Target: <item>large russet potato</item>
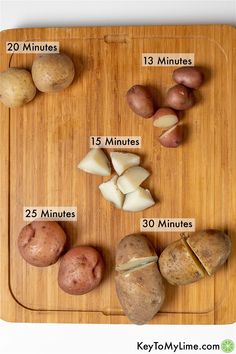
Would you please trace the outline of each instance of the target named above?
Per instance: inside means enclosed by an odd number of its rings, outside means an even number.
[[[165,298],[165,290],[161,275],[158,269],[157,262],[157,256],[151,242],[143,235],[136,234],[132,235],[129,235],[122,239],[117,248],[116,259],[116,274],[115,279],[117,295],[124,312],[130,321],[136,324],[143,324],[151,320],[161,308]]]
[[[56,263],[62,252],[66,243],[66,235],[64,231],[58,223],[53,221],[33,221],[33,222],[25,226],[21,231],[18,238],[18,247],[21,255],[25,260],[25,261],[34,266],[41,267],[46,267]]]
[[[170,283],[174,285],[184,285],[192,283],[204,278],[207,274],[212,275],[225,263],[229,256],[231,251],[231,240],[229,236],[222,231],[209,229],[193,233],[188,236],[174,242],[169,245],[164,249],[159,258],[159,265],[162,276]]]
[[[209,275],[213,274],[225,263],[229,256],[231,251],[231,240],[229,236],[223,232],[218,230],[210,229],[209,230],[205,230],[193,233],[186,240],[188,244],[206,270]]]
[[[35,84],[39,91],[44,92],[57,92],[63,90],[69,86],[72,82],[74,78],[75,72],[74,65],[71,59],[66,54],[62,53],[57,53],[53,54],[41,54],[36,57],[33,63],[32,68],[32,74],[33,80]]]
[[[33,82],[31,75],[29,71],[25,69],[15,68],[10,68],[5,71],[0,73],[0,101],[8,107],[12,108],[16,107],[21,106],[29,102],[35,97],[36,93],[36,88]]]
[[[159,263],[160,271],[162,275],[170,284],[175,285],[184,285],[192,283],[202,279],[205,275],[203,268],[197,259],[192,253],[186,244],[185,240],[181,239],[172,243],[165,248],[161,254],[159,258]]]
[[[102,257],[98,251],[94,248],[89,246],[78,246],[69,250],[63,257],[60,264],[58,276],[58,283],[61,289],[67,293],[73,295],[82,295],[87,293],[91,291],[99,285],[103,277],[105,266]]]

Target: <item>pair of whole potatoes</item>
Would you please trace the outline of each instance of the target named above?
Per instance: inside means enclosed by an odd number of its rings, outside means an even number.
[[[42,92],[57,92],[65,89],[71,84],[74,78],[75,70],[72,60],[64,53],[57,53],[53,54],[42,54],[37,56],[33,62],[31,73],[28,70],[20,68],[10,68],[0,74],[0,99],[2,103],[11,108],[21,106],[31,101],[35,97],[37,89]]]
[[[98,286],[102,279],[105,269],[103,260],[99,252],[94,248],[90,246],[78,246],[71,249],[63,255],[59,268],[58,277],[58,283],[61,289],[72,295],[81,295],[89,292]],[[18,238],[18,246],[21,256],[31,265],[39,267],[46,267],[56,263],[65,250],[67,237],[63,229],[57,222],[49,221],[33,221],[33,222],[25,226],[21,231]]]

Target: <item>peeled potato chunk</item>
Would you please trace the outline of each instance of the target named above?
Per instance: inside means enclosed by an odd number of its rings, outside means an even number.
[[[118,178],[117,183],[118,186],[122,193],[126,194],[135,191],[144,180],[149,177],[150,173],[147,170],[140,166],[134,166],[136,167],[132,167],[125,171],[123,175]]]
[[[103,183],[99,185],[99,188],[104,198],[108,201],[112,202],[115,206],[116,207],[120,209],[122,208],[124,200],[124,194],[121,192],[117,186],[117,182],[118,176],[116,175],[108,181]]]
[[[140,163],[140,156],[136,155],[138,154],[129,153],[115,152],[111,152],[110,154],[113,167],[117,174],[120,175],[126,170],[131,167],[136,166],[138,166]]]
[[[104,152],[100,149],[99,148],[95,148],[90,150],[86,156],[82,159],[78,165],[78,168],[88,173],[89,173],[102,176],[109,176],[111,173],[111,169],[109,161],[107,157]]]
[[[155,201],[153,199],[149,190],[141,187],[138,187],[135,191],[127,194],[123,205],[123,210],[128,211],[135,212],[144,210],[154,205],[155,205]]]

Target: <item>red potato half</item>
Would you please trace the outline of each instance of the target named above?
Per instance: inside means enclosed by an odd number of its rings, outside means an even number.
[[[204,75],[201,69],[197,67],[183,67],[176,69],[173,73],[172,77],[175,82],[179,84],[181,84],[189,88],[197,89],[203,84],[204,80]]]
[[[160,144],[164,146],[164,147],[175,148],[179,146],[182,143],[183,139],[183,126],[181,125],[175,125],[175,126],[165,131],[159,136],[159,140]]]
[[[153,117],[153,124],[155,127],[162,128],[168,128],[173,126],[178,123],[179,119],[177,113],[173,110],[170,108],[164,107],[157,110]]]
[[[185,110],[190,108],[194,105],[195,101],[194,95],[191,89],[188,88],[183,85],[179,84],[170,88],[167,93],[166,98],[166,105],[170,107],[177,110]]]
[[[82,295],[87,293],[91,291],[99,285],[103,277],[104,271],[104,263],[102,257],[98,251],[94,248],[89,246],[77,246],[68,251],[63,257],[60,264],[58,276],[58,283],[61,289],[67,293],[73,295]]]
[[[128,91],[126,95],[127,101],[128,104],[132,111],[141,116],[144,118],[151,118],[155,112],[154,101],[152,96],[147,87],[140,85],[133,85]]]

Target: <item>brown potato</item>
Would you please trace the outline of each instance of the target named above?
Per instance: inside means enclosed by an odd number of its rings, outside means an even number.
[[[201,69],[197,67],[182,67],[175,70],[172,77],[175,82],[179,84],[181,84],[189,88],[197,89],[198,88],[203,84],[204,79],[204,75]]]
[[[104,263],[102,258],[99,252],[95,248],[88,246],[78,246],[68,251],[63,257],[60,264],[58,276],[58,283],[61,289],[67,293],[73,295],[80,295],[85,294],[91,291],[99,285],[102,279],[104,272]]]
[[[127,101],[130,108],[137,114],[145,118],[149,118],[152,117],[155,112],[155,110],[153,98],[147,87],[140,85],[133,85],[128,91],[126,95]]]
[[[130,269],[135,267],[141,263],[145,262],[149,262],[150,260],[157,261],[157,256],[155,250],[153,246],[147,237],[141,234],[132,234],[123,238],[120,242],[117,248],[116,257],[116,270],[125,270]]]
[[[0,74],[0,101],[6,106],[11,108],[21,106],[31,101],[35,97],[36,93],[36,88],[34,84],[30,73],[28,70],[16,68],[10,68]]]
[[[21,256],[30,264],[34,266],[41,267],[46,267],[55,263],[56,263],[64,248],[66,241],[66,235],[64,231],[61,227],[57,222],[49,221],[33,221],[33,222],[25,226],[21,231],[18,238],[18,246]]]
[[[130,320],[132,322],[136,324],[143,324],[151,320],[161,308],[165,298],[165,288],[156,262],[153,262],[146,265],[142,268],[138,268],[135,270],[129,272],[117,273],[115,278],[117,295],[125,314]]]
[[[137,234],[125,236],[118,245],[116,257],[116,274],[115,279],[117,295],[125,314],[127,315],[131,322],[138,324],[142,324],[151,320],[160,309],[165,299],[165,290],[160,273],[157,266],[157,256],[151,243],[145,235]]]
[[[41,54],[37,56],[33,63],[32,68],[32,74],[33,80],[35,84],[39,91],[46,92],[57,92],[63,90],[69,86],[72,82],[74,78],[75,72],[74,65],[72,61],[66,54],[62,53],[57,53],[53,54]]]
[[[164,146],[164,147],[175,148],[179,146],[182,143],[183,139],[183,126],[181,125],[176,125],[165,131],[158,137],[160,144]]]
[[[209,275],[214,274],[226,261],[231,251],[231,241],[229,236],[223,232],[216,230],[209,229],[207,230],[196,232],[190,235],[186,240],[188,244],[206,270]]]
[[[178,84],[170,88],[167,93],[166,98],[166,105],[170,107],[177,110],[185,110],[190,108],[194,105],[195,101],[195,99],[192,90],[182,85]]]
[[[201,279],[205,276],[204,270],[200,263],[183,239],[177,241],[172,243],[165,248],[161,254],[159,258],[159,263],[160,271],[162,275],[170,284],[177,285],[184,285],[188,284],[193,283]]]

